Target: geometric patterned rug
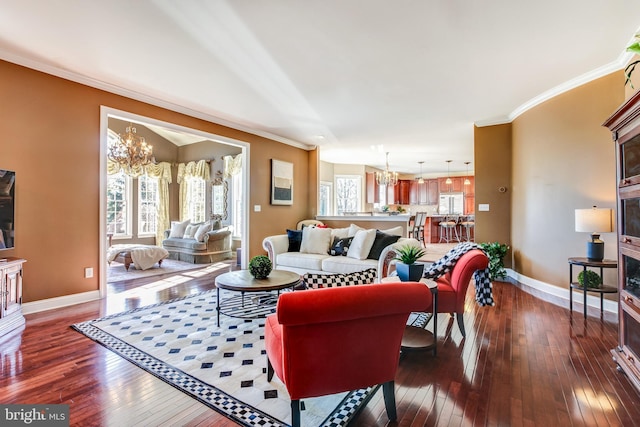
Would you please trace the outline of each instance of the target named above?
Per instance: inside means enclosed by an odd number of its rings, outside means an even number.
[[[266,378],[266,354],[264,348],[264,319],[242,319],[221,315],[219,328],[216,321],[216,290],[72,325],[76,330],[206,405],[245,426],[285,426],[291,423],[289,396],[282,382],[275,375],[270,383]],[[376,392],[376,387],[304,400],[301,418],[303,426],[345,426]]]

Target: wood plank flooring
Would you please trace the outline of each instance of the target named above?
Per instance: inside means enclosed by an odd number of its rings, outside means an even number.
[[[356,426],[620,426],[640,425],[640,397],[623,374],[618,372],[608,351],[617,344],[617,321],[614,315],[601,316],[596,310],[584,321],[578,303],[572,316],[567,308],[568,304],[549,302],[524,291],[518,284],[495,282],[494,287],[495,307],[477,307],[473,295],[473,285],[468,289],[465,319],[467,338],[463,339],[455,322],[446,315],[439,315],[438,352],[436,358],[429,352],[412,352],[402,356],[396,382],[398,420],[392,423],[387,420],[381,391],[377,393],[351,425]],[[70,324],[214,288],[213,280],[217,274],[234,269],[235,265],[223,263],[205,272],[188,272],[119,286],[118,293],[103,300],[26,316],[27,323],[24,331],[0,338],[0,403],[61,403],[70,405],[71,426],[232,426],[236,424],[71,329]]]

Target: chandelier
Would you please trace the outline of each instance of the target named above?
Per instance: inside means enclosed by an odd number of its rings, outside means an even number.
[[[421,161],[417,163],[421,164],[420,165],[420,176],[421,177],[417,178],[416,177],[418,185],[419,184],[424,184],[424,179],[422,175],[422,166],[424,162],[425,161]]]
[[[389,152],[386,152],[386,170],[382,172],[376,172],[376,181],[378,185],[391,186],[395,186],[398,181],[398,173],[390,171],[388,162],[388,158]]]
[[[155,162],[152,153],[152,146],[147,143],[144,137],[138,137],[136,134],[136,129],[131,122],[127,128],[125,135],[119,134],[118,140],[109,146],[107,157],[110,160],[120,165],[124,168],[129,170],[133,168],[141,167]]]

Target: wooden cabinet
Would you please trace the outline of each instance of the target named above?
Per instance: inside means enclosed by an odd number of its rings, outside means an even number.
[[[427,189],[426,198],[426,205],[439,205],[439,184],[438,179],[429,179],[426,183],[426,191]]]
[[[618,181],[617,214],[618,256],[619,334],[617,347],[611,350],[614,359],[635,387],[640,391],[640,91],[638,91],[603,124],[612,131],[616,145],[617,183]]]
[[[26,323],[21,309],[22,301],[22,265],[26,261],[22,259],[9,257],[4,261],[0,261],[0,336],[18,328]]]
[[[380,202],[379,197],[379,187],[376,180],[375,172],[366,172],[366,202],[371,204]]]
[[[399,180],[397,185],[395,186],[397,191],[396,192],[396,204],[405,205],[410,204],[410,192],[411,180]]]
[[[464,177],[451,177],[451,184],[446,184],[447,178],[445,177],[441,178],[438,178],[439,192],[446,192],[444,193],[453,192],[462,192],[464,186],[463,181],[464,183]]]

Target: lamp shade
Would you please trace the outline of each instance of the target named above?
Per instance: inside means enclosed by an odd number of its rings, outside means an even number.
[[[581,232],[598,233],[613,232],[612,209],[598,208],[595,207],[587,209],[575,209],[575,232]]]

